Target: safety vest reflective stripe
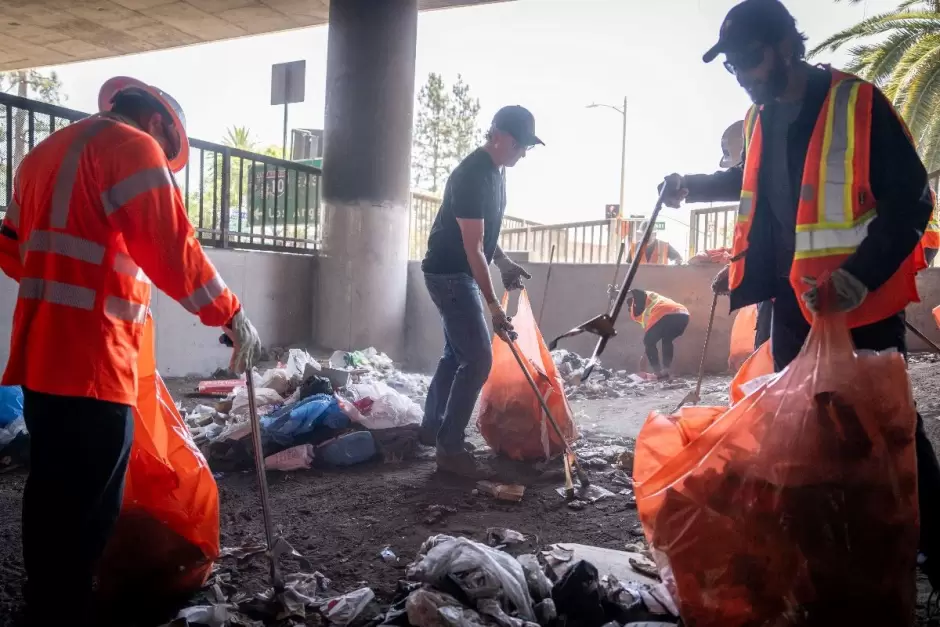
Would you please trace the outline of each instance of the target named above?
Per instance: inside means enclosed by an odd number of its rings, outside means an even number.
[[[14,200],[16,199],[11,199],[9,204],[6,209],[5,214],[5,219],[11,223],[13,227],[18,227],[18,225],[20,210],[19,204]]]
[[[207,283],[196,289],[188,296],[179,301],[182,306],[188,311],[193,314],[197,314],[203,308],[211,304],[217,298],[223,294],[226,289],[226,285],[219,275],[215,274]]]
[[[647,328],[653,309],[660,301],[659,296],[655,296],[648,292],[647,295],[647,303],[641,317],[641,327],[645,329]]]
[[[828,255],[851,253],[860,245],[867,235],[869,225],[876,217],[872,215],[858,224],[848,228],[812,229],[797,230],[795,241],[795,258],[800,259]]]
[[[855,112],[859,89],[863,83],[857,80],[844,80],[836,86],[828,111],[822,148],[824,157],[821,162],[820,179],[823,183],[818,191],[819,223],[844,224],[852,220],[852,198],[854,178],[855,140]],[[801,193],[811,193],[811,190],[801,190]]]
[[[64,283],[34,278],[25,278],[20,281],[18,295],[19,299],[38,300],[60,305],[72,307],[84,310],[92,310],[95,302],[95,290],[80,286]]]
[[[115,256],[114,265],[114,270],[120,273],[133,278],[138,281],[148,284],[151,284],[150,280],[139,266],[127,255],[119,253]]]
[[[53,191],[50,218],[50,227],[64,229],[67,223],[73,188],[76,180],[81,156],[87,143],[100,131],[114,122],[104,118],[99,118],[85,128],[67,151],[59,167]]]
[[[101,200],[105,215],[109,216],[139,195],[146,192],[163,187],[175,186],[175,180],[169,170],[165,167],[142,170],[122,180],[101,194]]]
[[[107,315],[126,321],[141,324],[145,321],[149,307],[147,305],[136,303],[112,296],[106,298],[104,310]]]
[[[66,233],[49,231],[32,231],[25,247],[26,253],[35,252],[53,253],[97,265],[102,263],[105,252],[105,247],[92,241],[70,235]]]
[[[739,203],[738,212],[738,220],[749,220],[753,209],[754,203],[753,192],[742,191]]]
[[[759,107],[753,105],[749,110],[745,120],[745,142],[750,144],[759,115]]]

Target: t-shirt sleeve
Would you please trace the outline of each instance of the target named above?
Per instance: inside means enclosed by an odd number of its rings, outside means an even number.
[[[492,194],[487,193],[490,182],[484,174],[474,171],[462,172],[451,184],[452,206],[455,217],[461,219],[473,219],[482,220],[488,214],[492,215],[491,208],[486,203],[492,203]]]

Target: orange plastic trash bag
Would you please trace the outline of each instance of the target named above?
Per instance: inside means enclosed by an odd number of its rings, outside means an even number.
[[[493,361],[491,371],[481,393],[480,410],[477,423],[484,439],[493,450],[515,460],[547,459],[563,453],[564,447],[554,430],[507,344],[497,337],[493,337]],[[520,294],[517,312],[511,320],[518,337],[516,344],[521,356],[566,439],[572,442],[578,435],[564,391],[564,386],[535,320],[527,294],[524,290]],[[508,305],[508,297],[503,297],[503,308]]]
[[[732,326],[729,359],[729,368],[733,371],[737,371],[754,351],[757,317],[757,305],[750,305],[739,310],[736,315]]]
[[[128,595],[138,603],[142,602],[141,593],[154,603],[191,594],[203,585],[220,550],[219,505],[217,486],[206,460],[196,446],[161,377],[156,371],[153,349],[152,319],[148,318],[139,363],[139,382],[138,403],[134,411],[135,426],[134,439],[126,479],[122,511],[99,568],[99,587],[104,598],[119,602]]]
[[[743,400],[746,395],[744,388],[745,384],[761,377],[775,373],[770,341],[768,340],[763,343],[759,349],[751,354],[738,370],[731,383],[729,393],[731,405],[733,405]]]
[[[936,306],[932,311],[933,316],[936,323],[937,323],[938,327],[940,327],[940,306]]]
[[[875,625],[882,627],[905,627],[912,622],[915,598],[914,572],[919,533],[914,433],[916,416],[904,358],[897,352],[856,355],[842,317],[818,317],[799,356],[782,372],[708,424],[679,434],[685,413],[678,418],[652,416],[638,437],[635,467],[642,469],[634,484],[640,517],[666,582],[675,597],[685,624],[696,627]]]

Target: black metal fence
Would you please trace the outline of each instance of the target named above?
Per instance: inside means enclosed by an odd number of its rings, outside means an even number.
[[[311,254],[319,250],[321,237],[320,168],[196,139],[190,137],[190,157],[188,165],[176,176],[189,217],[201,242],[207,246],[274,250]],[[88,115],[82,112],[6,94],[0,93],[0,200],[4,209],[8,206],[15,172],[25,154],[54,131]]]

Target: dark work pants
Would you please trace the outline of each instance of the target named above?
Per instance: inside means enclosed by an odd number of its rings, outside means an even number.
[[[937,255],[939,249],[933,248],[924,248],[926,261],[928,266],[932,266],[933,262]]]
[[[771,334],[771,326],[773,307],[773,302],[770,300],[757,304],[757,317],[756,321],[754,350],[759,349],[762,344],[770,338]]]
[[[921,551],[935,561],[940,559],[940,464],[925,431],[922,418],[918,412],[915,435],[918,481],[918,491],[921,525]],[[793,291],[788,282],[780,285],[773,309],[771,347],[776,371],[780,371],[797,356],[809,332],[810,326],[803,316]],[[906,355],[906,333],[904,312],[873,324],[853,329],[850,334],[857,349],[879,351],[895,348]]]
[[[662,369],[670,369],[674,356],[674,340],[683,334],[689,324],[689,315],[684,313],[666,314],[647,330],[643,340],[646,353],[651,368],[655,371],[660,371],[660,360],[657,347],[658,343],[662,342]]]
[[[94,569],[103,552],[121,508],[125,475],[133,437],[133,420],[131,407],[93,399],[57,396],[24,390],[24,417],[30,436],[31,466],[24,493],[22,534],[25,567],[27,575],[26,594],[28,624],[47,625],[66,611],[69,625],[90,625]]]

